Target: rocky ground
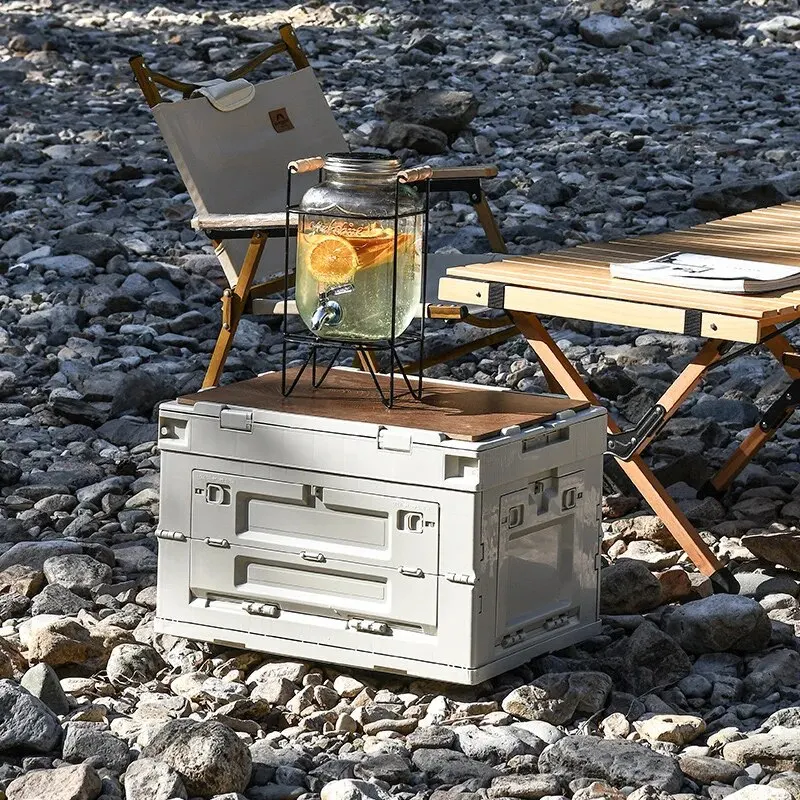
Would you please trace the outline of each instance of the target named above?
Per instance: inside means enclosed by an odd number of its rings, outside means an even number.
[[[406,159],[439,164],[497,162],[502,171],[488,189],[512,250],[526,252],[687,225],[789,198],[800,192],[798,0],[683,4],[666,0],[559,2],[320,3],[174,2],[167,6],[39,0],[0,1],[0,577],[0,800],[167,800],[191,797],[248,800],[430,798],[592,798],[800,800],[800,465],[800,424],[790,422],[721,500],[697,499],[697,489],[787,384],[757,352],[716,370],[651,450],[650,462],[722,560],[735,560],[742,596],[714,596],[648,509],[623,494],[606,498],[603,631],[592,640],[471,689],[341,671],[154,635],[158,458],[154,409],[159,401],[198,388],[216,334],[221,275],[206,240],[189,230],[190,202],[127,69],[127,58],[141,51],[161,71],[200,77],[226,71],[260,48],[281,21],[295,22],[342,126],[355,146],[390,147]],[[700,346],[696,339],[552,320],[550,328],[615,416],[634,422]],[[517,340],[434,371],[437,375],[534,391],[544,388],[543,376],[525,342]],[[278,365],[277,326],[247,318],[238,331],[226,381],[247,378]],[[472,211],[457,200],[435,206],[434,245],[469,252],[486,248]],[[443,344],[467,334],[458,325],[435,332]]]

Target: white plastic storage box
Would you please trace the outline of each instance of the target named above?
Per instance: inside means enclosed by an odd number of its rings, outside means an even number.
[[[606,438],[606,411],[564,399],[427,380],[425,401],[402,400],[392,411],[383,408],[368,374],[335,369],[318,391],[300,384],[289,399],[281,397],[279,372],[161,405],[159,445],[162,453],[157,632],[293,657],[464,683],[478,683],[545,652],[560,649],[597,633],[602,456]]]

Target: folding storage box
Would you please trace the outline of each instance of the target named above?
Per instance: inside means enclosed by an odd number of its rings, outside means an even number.
[[[426,379],[425,402],[404,401],[391,411],[383,407],[367,374],[334,369],[321,390],[298,387],[290,398],[281,397],[279,372],[161,405],[159,443],[162,454],[157,631],[293,657],[464,683],[477,683],[541,654],[573,644],[597,632],[602,456],[606,442],[605,411],[566,400]],[[337,394],[346,382],[357,384],[351,393]]]

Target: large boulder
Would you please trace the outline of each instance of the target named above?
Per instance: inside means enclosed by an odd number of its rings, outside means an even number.
[[[603,708],[613,687],[612,679],[608,675],[598,672],[547,673],[530,684],[513,690],[503,701],[502,706],[504,711],[526,720],[541,720],[555,725],[569,723],[576,714],[586,716],[593,714]]]
[[[600,739],[589,736],[568,736],[545,749],[539,759],[539,772],[555,774],[567,782],[580,778],[604,780],[617,787],[650,785],[669,793],[680,791],[683,781],[683,776],[677,763],[673,758],[657,753],[642,745],[626,741]]]
[[[782,189],[773,183],[768,182],[737,182],[722,184],[712,187],[700,189],[693,195],[693,203],[698,209],[714,211],[723,214],[734,214],[751,211],[756,209],[785,203],[789,198]]]
[[[661,584],[644,562],[632,559],[620,559],[600,572],[600,609],[602,614],[612,615],[631,614],[649,611],[662,603],[662,589]]]
[[[169,721],[142,751],[142,756],[164,762],[179,774],[189,795],[206,797],[229,792],[243,792],[249,783],[252,769],[252,760],[249,750],[230,728],[216,721],[197,722],[186,718]]]
[[[398,121],[393,121],[383,131],[380,138],[381,145],[394,152],[406,148],[414,150],[422,155],[433,155],[446,153],[448,149],[448,136],[441,131],[428,126]]]
[[[0,752],[21,750],[45,753],[52,751],[59,741],[62,733],[60,722],[54,713],[37,698],[11,680],[3,679],[0,683]]]
[[[425,89],[420,91],[401,90],[390,95],[375,104],[375,108],[378,113],[390,122],[404,122],[436,129],[450,135],[456,134],[469,124],[476,115],[478,108],[478,101],[471,92],[463,91]]]
[[[640,37],[636,27],[628,20],[607,14],[593,14],[584,19],[579,26],[579,33],[586,42],[595,46],[607,48],[615,48],[629,43]]]
[[[673,610],[665,620],[664,629],[671,636],[689,653],[699,654],[725,651],[752,652],[764,649],[769,642],[772,630],[770,620],[762,606],[753,599],[736,595],[719,594],[685,604]]]

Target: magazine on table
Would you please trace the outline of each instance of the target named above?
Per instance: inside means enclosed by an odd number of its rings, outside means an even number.
[[[684,252],[674,252],[650,260],[628,263],[610,263],[611,277],[656,284],[719,292],[747,294],[781,291],[800,286],[800,267]]]

